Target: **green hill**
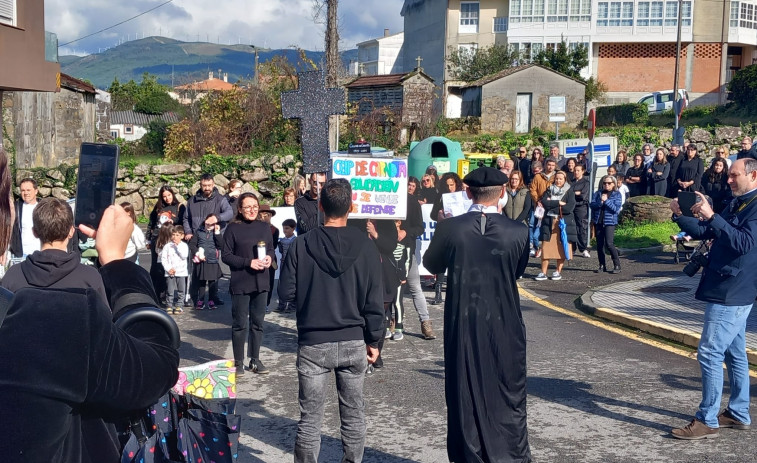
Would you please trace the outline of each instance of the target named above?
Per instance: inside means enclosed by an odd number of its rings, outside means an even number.
[[[139,82],[144,72],[156,75],[160,83],[179,85],[207,78],[209,71],[228,73],[228,82],[250,79],[254,73],[254,49],[247,45],[224,45],[201,42],[185,42],[163,37],[150,37],[139,40],[130,41],[101,53],[81,57],[69,56],[60,56],[61,71],[77,78],[90,80],[97,88],[107,89],[116,77],[122,83],[133,79]],[[258,49],[259,64],[263,63],[278,55],[283,56],[299,69],[304,68],[297,51],[292,49],[270,50]],[[321,63],[323,52],[305,51],[306,57],[316,63]],[[348,63],[357,56],[357,49],[342,53],[343,62]]]

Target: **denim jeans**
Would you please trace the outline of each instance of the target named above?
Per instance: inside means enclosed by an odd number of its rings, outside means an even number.
[[[258,360],[263,337],[263,328],[267,296],[267,292],[255,292],[247,294],[232,294],[232,345],[234,358],[238,366],[244,361],[244,349],[245,341],[248,341],[248,356],[252,359]]]
[[[332,370],[335,372],[341,424],[340,431],[344,454],[342,462],[357,463],[362,461],[365,443],[366,427],[364,414],[363,386],[367,362],[366,347],[363,340],[327,343],[298,347],[297,365],[299,384],[299,404],[301,416],[298,426],[295,445],[294,458],[295,463],[316,463],[320,452],[321,430],[325,401],[328,390],[327,384]]]
[[[531,244],[534,249],[539,249],[541,245],[539,238],[540,232],[540,227],[536,226],[539,221],[534,215],[533,210],[529,216],[529,236]]]
[[[700,364],[702,379],[702,398],[696,418],[710,427],[718,428],[717,416],[720,410],[723,385],[723,362],[725,362],[728,372],[730,389],[728,408],[736,419],[746,424],[751,424],[749,413],[750,389],[750,381],[745,339],[746,321],[753,305],[739,306],[730,306],[708,303],[705,310],[704,325],[698,349],[697,357]]]
[[[412,298],[414,306],[418,314],[420,323],[430,319],[426,299],[421,284],[419,272],[418,261],[414,255],[410,257],[410,264],[408,270],[406,287]],[[401,294],[401,290],[399,297],[401,299]]]

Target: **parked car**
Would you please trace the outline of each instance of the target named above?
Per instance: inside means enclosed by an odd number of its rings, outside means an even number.
[[[650,114],[658,114],[664,111],[673,109],[674,97],[674,90],[665,90],[647,94],[637,101],[640,104],[644,104],[648,106],[648,110]],[[679,92],[680,97],[688,101],[688,95],[686,90],[681,89]]]

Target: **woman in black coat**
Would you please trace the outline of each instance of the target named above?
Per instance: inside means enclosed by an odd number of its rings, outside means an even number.
[[[622,149],[617,153],[615,162],[610,165],[615,168],[617,175],[623,175],[625,178],[627,170],[630,166],[626,150]]]
[[[166,290],[166,282],[164,270],[162,266],[158,261],[155,243],[158,237],[160,227],[165,223],[178,225],[182,223],[185,211],[185,206],[180,203],[173,190],[170,186],[165,185],[160,188],[158,196],[158,200],[150,214],[146,236],[147,246],[150,251],[151,257],[151,262],[150,275],[155,291],[159,297],[160,302],[166,300],[162,295]]]
[[[636,154],[633,159],[634,163],[633,166],[629,167],[626,172],[625,181],[629,191],[629,197],[640,196],[646,194],[646,184],[647,174],[644,165],[644,157],[640,154]]]
[[[675,185],[679,191],[689,191],[691,192],[700,190],[702,177],[704,170],[704,161],[698,156],[696,145],[690,144],[687,148],[687,152],[685,156],[681,161],[676,173]]]
[[[647,170],[648,178],[648,194],[653,195],[665,196],[667,192],[668,182],[668,177],[670,173],[670,165],[667,161],[667,159],[663,148],[658,148],[653,162]]]
[[[554,183],[548,187],[541,200],[545,211],[540,230],[540,235],[542,254],[541,271],[534,280],[541,281],[547,279],[547,271],[550,260],[556,260],[556,271],[549,277],[553,280],[560,280],[564,262],[572,258],[572,244],[577,242],[577,232],[573,213],[575,206],[575,196],[567,179],[567,174],[561,170],[554,174]],[[568,242],[565,246],[560,237],[561,232],[558,226],[560,216],[565,220]]]
[[[249,337],[248,354],[250,358],[249,371],[263,375],[269,372],[260,360],[259,356],[263,335],[263,323],[267,300],[267,293],[271,290],[269,280],[269,271],[275,255],[275,250],[270,225],[257,219],[260,206],[257,197],[251,193],[240,194],[238,213],[234,221],[228,225],[224,233],[224,243],[222,259],[231,269],[230,290],[232,297],[232,345],[237,377],[244,374],[244,350],[245,342]],[[265,246],[265,255],[258,255],[258,245],[262,242]]]
[[[701,192],[712,199],[713,210],[717,213],[721,213],[728,205],[732,198],[732,192],[727,182],[728,178],[728,167],[725,159],[718,158],[713,161],[712,165],[704,174],[702,180]]]

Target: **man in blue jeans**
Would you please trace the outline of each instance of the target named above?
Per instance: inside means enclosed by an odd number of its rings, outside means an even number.
[[[702,377],[702,400],[694,419],[687,426],[671,430],[673,437],[689,440],[716,437],[720,428],[749,429],[751,422],[749,411],[750,390],[749,369],[746,353],[745,332],[746,322],[757,293],[757,279],[753,270],[757,264],[757,200],[757,159],[741,159],[734,162],[728,173],[728,183],[735,198],[727,209],[717,215],[704,196],[697,191],[698,201],[691,209],[694,217],[683,216],[677,198],[670,202],[674,220],[681,229],[696,239],[712,240],[710,252],[703,260],[703,272],[695,298],[707,302],[703,330],[698,348],[698,355]],[[726,409],[719,414],[723,385],[723,361],[729,373],[730,398]]]
[[[381,264],[378,252],[366,233],[355,227],[347,227],[347,218],[352,206],[352,191],[349,183],[344,178],[327,181],[322,190],[319,207],[325,218],[324,224],[300,236],[291,244],[281,270],[278,292],[279,300],[295,302],[298,334],[298,350],[297,365],[299,384],[299,404],[301,413],[295,445],[294,461],[300,463],[317,463],[321,438],[320,433],[328,381],[333,370],[336,377],[341,425],[340,429],[344,455],[343,462],[361,462],[363,457],[366,429],[364,413],[363,386],[367,366],[379,357],[378,343],[383,337],[385,329]]]

